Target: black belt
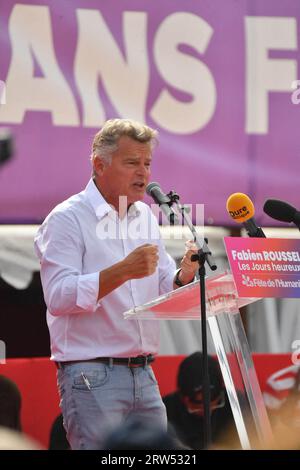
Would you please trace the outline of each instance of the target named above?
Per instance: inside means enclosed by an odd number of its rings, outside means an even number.
[[[155,356],[151,355],[145,356],[139,356],[131,358],[117,358],[101,357],[92,359],[60,362],[56,362],[57,369],[63,368],[63,366],[77,363],[86,362],[99,362],[104,363],[108,365],[118,364],[120,365],[124,365],[128,367],[138,367],[145,366],[150,363],[151,363],[155,360]]]

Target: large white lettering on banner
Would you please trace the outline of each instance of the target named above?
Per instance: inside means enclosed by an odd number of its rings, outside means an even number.
[[[165,17],[157,28],[151,44],[147,43],[149,12],[123,11],[122,16],[122,48],[117,42],[109,26],[99,10],[76,9],[77,39],[72,72],[82,111],[80,116],[79,104],[57,60],[54,44],[50,12],[47,6],[26,5],[16,4],[11,12],[9,20],[9,32],[11,47],[11,56],[7,77],[0,77],[6,84],[6,105],[0,108],[0,122],[22,124],[26,111],[45,111],[50,113],[54,126],[71,126],[98,127],[106,118],[106,109],[98,90],[99,82],[119,116],[145,121],[150,117],[160,127],[170,132],[180,134],[192,134],[204,128],[211,120],[216,110],[218,93],[214,73],[205,62],[205,55],[214,38],[214,31],[211,25],[201,17],[191,12],[174,12]],[[245,17],[246,70],[245,75],[246,102],[245,131],[250,134],[267,134],[269,122],[269,92],[291,92],[291,83],[297,79],[297,61],[290,59],[274,59],[267,56],[272,49],[296,51],[297,47],[297,29],[296,18],[262,17]],[[148,110],[146,106],[150,88],[151,77],[154,72],[161,77],[165,86],[161,87]],[[35,62],[39,66],[43,76],[35,76],[34,71]],[[183,93],[186,99],[180,99],[172,90]],[[181,46],[192,49],[196,54],[190,53]]]

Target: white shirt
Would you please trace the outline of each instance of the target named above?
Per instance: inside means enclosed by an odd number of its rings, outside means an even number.
[[[173,289],[173,281],[175,270],[175,262],[166,252],[161,240],[157,220],[147,205],[138,201],[130,207],[127,216],[120,220],[117,212],[106,202],[91,178],[85,190],[61,203],[49,214],[39,229],[35,238],[35,249],[41,264],[41,277],[47,310],[47,321],[50,333],[52,360],[65,361],[90,359],[98,357],[133,357],[146,354],[157,354],[159,343],[159,321],[145,320],[124,320],[123,312],[145,303]],[[99,287],[99,272],[122,260],[136,248],[146,243],[156,244],[159,248],[159,263],[155,273],[147,277],[126,282],[97,302]]]

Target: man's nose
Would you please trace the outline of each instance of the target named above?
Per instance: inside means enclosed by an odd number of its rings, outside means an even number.
[[[147,175],[147,167],[146,169],[145,165],[139,165],[137,168],[137,174],[139,175],[143,175],[143,177],[146,173]]]

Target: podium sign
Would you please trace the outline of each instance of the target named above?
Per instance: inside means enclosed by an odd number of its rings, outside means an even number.
[[[239,297],[278,298],[300,298],[300,240],[292,239],[249,238],[225,237],[224,240],[228,258],[237,289]]]

